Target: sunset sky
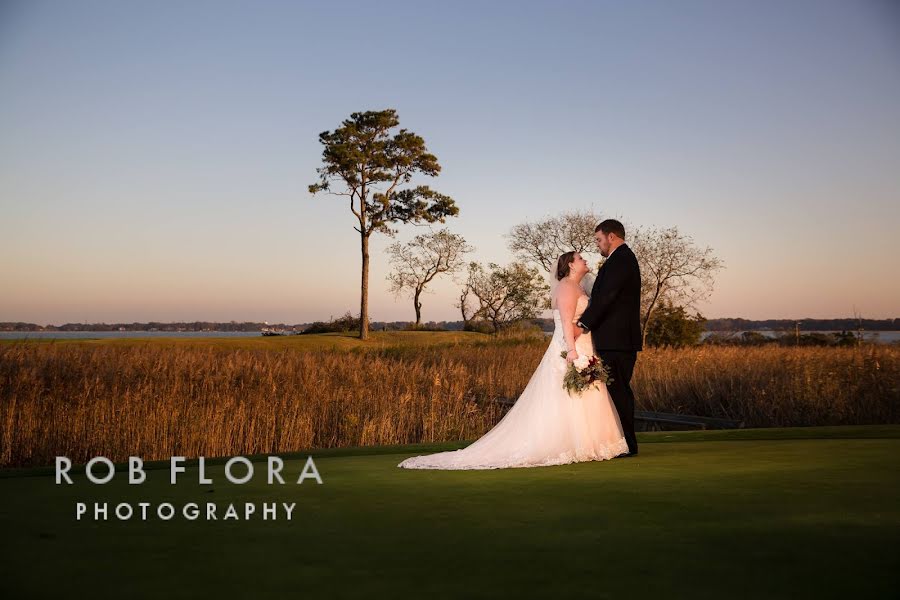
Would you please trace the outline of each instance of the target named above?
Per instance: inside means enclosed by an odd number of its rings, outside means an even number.
[[[677,226],[701,245],[710,245],[725,264],[709,302],[700,307],[706,317],[801,318],[900,316],[900,24],[898,5],[887,0],[584,2],[58,2],[0,0],[0,207],[2,211],[0,320],[38,323],[227,320],[301,323],[359,310],[359,238],[345,199],[307,193],[322,155],[317,136],[357,111],[396,108],[403,126],[423,136],[444,169],[439,178],[419,181],[455,198],[461,213],[446,225],[476,247],[472,259],[505,263],[512,259],[503,236],[518,222],[587,207],[640,225]],[[394,240],[373,235],[369,316],[374,320],[414,319],[411,300],[388,293],[386,246]],[[424,299],[424,320],[460,319],[453,303],[458,285],[446,277]],[[406,241],[423,229],[403,225],[398,240]]]

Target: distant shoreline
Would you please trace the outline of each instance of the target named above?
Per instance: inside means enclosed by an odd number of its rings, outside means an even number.
[[[261,331],[150,331],[135,330],[131,331],[0,331],[0,341],[23,340],[43,340],[134,339],[175,338],[189,339],[194,338],[263,338]],[[862,335],[864,341],[890,344],[900,341],[900,331],[873,331],[863,330]],[[717,335],[739,338],[744,331],[707,331],[702,332],[702,340]],[[751,332],[772,338],[789,333],[785,331],[755,330]],[[837,331],[814,331],[801,329],[801,335],[840,333]],[[289,334],[274,337],[274,339],[292,337],[305,338],[314,336]],[[441,331],[410,331],[410,333],[420,333],[424,335],[431,333],[441,333]],[[543,327],[544,334],[548,335],[552,332]],[[444,330],[445,334],[451,330]]]
[[[256,322],[195,322],[101,323],[68,323],[58,326],[19,322],[0,322],[0,333],[111,333],[115,332],[134,333],[170,334],[195,333],[202,334],[247,333],[259,334],[264,328],[289,331],[303,331],[315,322],[293,324]],[[738,333],[746,331],[771,332],[823,332],[862,331],[867,333],[884,332],[900,332],[900,318],[886,319],[861,319],[849,318],[827,319],[780,319],[754,320],[739,318],[718,318],[705,320],[705,332]],[[403,330],[413,324],[409,321],[395,321],[389,322],[371,321],[369,330]],[[461,321],[430,321],[423,323],[424,327],[454,331],[462,331],[465,324]],[[532,320],[544,330],[553,330],[553,318],[538,318]]]

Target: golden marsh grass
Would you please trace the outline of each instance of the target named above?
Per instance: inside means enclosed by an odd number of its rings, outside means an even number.
[[[149,461],[180,454],[188,457],[267,454],[325,447],[377,445],[472,439],[484,433],[502,417],[502,408],[491,399],[518,397],[546,348],[544,339],[487,341],[478,334],[441,336],[419,331],[414,336],[377,338],[373,344],[327,339],[318,346],[311,335],[302,341],[270,340],[241,342],[116,340],[108,343],[0,343],[0,466],[51,465],[55,455],[66,455],[77,463],[99,454],[120,462],[135,454]],[[650,350],[640,353],[634,383],[639,409],[740,419],[750,427],[897,423],[899,348],[873,345],[860,348],[757,348],[705,347],[683,350]]]

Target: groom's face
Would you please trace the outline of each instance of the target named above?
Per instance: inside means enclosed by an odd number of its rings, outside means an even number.
[[[609,236],[605,234],[601,231],[596,231],[594,235],[597,246],[601,255],[605,258],[609,256],[610,244]]]

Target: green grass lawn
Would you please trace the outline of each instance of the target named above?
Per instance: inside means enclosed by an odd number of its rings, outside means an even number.
[[[214,484],[200,486],[193,467],[174,486],[169,484],[167,464],[147,463],[147,483],[129,486],[124,472],[107,485],[92,485],[76,472],[74,486],[56,486],[48,468],[0,472],[0,516],[4,548],[2,597],[180,598],[355,597],[471,598],[511,596],[562,598],[896,598],[900,565],[900,425],[640,434],[641,454],[636,458],[542,468],[460,472],[400,470],[395,465],[407,456],[466,444],[347,449],[312,452],[324,483],[266,485],[264,462],[250,484],[236,485],[226,482],[221,458],[206,469]],[[75,501],[202,503],[213,500],[223,509],[230,502],[296,502],[293,521],[187,521],[179,515],[171,521],[75,521]],[[283,456],[288,482],[300,472],[306,452]]]

